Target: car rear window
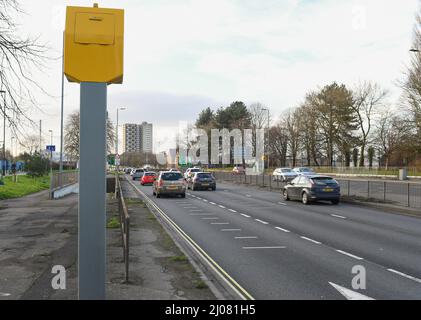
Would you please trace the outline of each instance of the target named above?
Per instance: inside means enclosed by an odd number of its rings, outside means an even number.
[[[293,171],[290,169],[281,169],[280,171],[283,173],[289,173]]]
[[[199,172],[202,170],[198,169],[191,169],[190,172]]]
[[[144,172],[144,170],[140,169],[135,171],[137,172],[136,173]]]
[[[208,173],[201,173],[197,174],[197,177],[202,178],[212,179],[213,178],[212,174]]]
[[[184,178],[182,176],[180,173],[172,172],[170,173],[163,173],[161,176],[162,179],[166,181],[176,181]]]
[[[155,173],[146,173],[145,176],[155,176]]]
[[[334,178],[326,177],[314,177],[311,179],[315,184],[319,185],[336,184],[337,184],[336,180],[332,179]]]

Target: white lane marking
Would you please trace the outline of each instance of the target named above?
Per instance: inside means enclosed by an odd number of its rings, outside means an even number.
[[[287,206],[287,204],[282,202],[278,202],[278,204],[282,205]]]
[[[321,242],[316,241],[312,239],[302,236],[300,238],[304,240],[312,242],[316,244],[319,244],[320,246]]]
[[[239,232],[243,230],[240,229],[222,229],[221,232]]]
[[[223,222],[225,223],[211,223],[211,225],[229,225],[229,223],[227,222]]]
[[[258,237],[256,236],[245,236],[241,237],[235,237],[235,239],[258,239]]]
[[[241,214],[242,216],[247,218],[251,218],[252,217],[245,214]]]
[[[250,195],[246,195],[246,197],[251,198],[253,196]]]
[[[190,209],[189,212],[201,212],[204,210],[198,209]]]
[[[255,221],[256,221],[263,224],[267,225],[270,223],[261,220],[259,219],[255,219]]]
[[[0,297],[7,297],[12,295],[9,293],[1,293],[0,291]]]
[[[228,211],[235,213],[237,213],[237,211],[232,209],[228,209]]]
[[[331,214],[332,217],[334,217],[342,219],[348,219],[346,217],[334,214]]]
[[[209,213],[204,213],[196,214],[192,213],[188,215],[193,216],[212,216],[215,214]]]
[[[221,205],[219,205],[220,208],[225,209],[226,209],[226,207]]]
[[[338,285],[331,282],[328,283],[332,286],[348,300],[376,300],[372,298],[359,293],[346,288]]]
[[[209,204],[216,205],[216,203],[212,202],[208,202],[211,203]]]
[[[363,258],[359,257],[344,251],[340,250],[334,250],[337,251],[339,253],[343,254],[358,260],[363,260]]]
[[[284,249],[287,247],[283,246],[275,246],[273,247],[243,247],[242,249],[247,250],[251,250],[268,249]]]
[[[276,227],[274,228],[284,232],[289,233],[290,233],[290,231],[279,227]]]
[[[414,281],[418,283],[421,283],[421,279],[419,279],[417,278],[406,274],[393,269],[387,269],[388,271],[399,275],[406,278]]]
[[[201,200],[203,199],[199,197],[195,197],[199,200]]]
[[[203,200],[204,202],[208,202],[208,200],[204,199]]]
[[[213,217],[209,218],[202,218],[202,220],[219,220],[219,218]]]

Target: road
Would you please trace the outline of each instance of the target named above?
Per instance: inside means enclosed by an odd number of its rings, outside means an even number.
[[[189,191],[186,198],[153,198],[151,187],[141,187],[137,181],[135,186],[152,200],[195,241],[235,280],[255,299],[395,299],[421,299],[421,219],[413,217],[392,214],[373,209],[346,204],[336,206],[328,204],[317,204],[305,206],[298,202],[283,202],[278,193],[246,187],[219,183],[217,191]],[[355,266],[363,266],[366,271],[366,289],[353,289],[352,282],[355,275],[351,272]]]

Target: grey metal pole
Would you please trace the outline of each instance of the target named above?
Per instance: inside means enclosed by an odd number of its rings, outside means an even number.
[[[5,176],[6,170],[6,157],[5,148],[6,136],[5,138],[6,132],[6,108],[5,95],[4,93],[4,98],[3,115],[4,120],[3,135],[3,166],[2,170],[3,176]]]
[[[63,130],[64,124],[64,76],[65,78],[64,71],[64,31],[63,33],[63,41],[62,62],[62,74],[61,95],[61,130],[60,151],[60,160],[59,171],[60,173],[59,178],[61,181],[61,177],[63,170],[63,141],[64,139],[63,134],[64,128]],[[61,182],[62,181],[58,182],[61,183]]]
[[[40,124],[39,139],[39,152],[41,155],[42,145],[42,120],[40,120]]]
[[[84,300],[90,299],[97,300],[105,299],[106,293],[105,283],[106,277],[106,160],[107,83],[82,82],[81,86],[80,99],[80,160],[79,183],[79,299]]]

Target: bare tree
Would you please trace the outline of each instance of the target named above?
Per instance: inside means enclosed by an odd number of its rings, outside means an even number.
[[[285,133],[287,134],[288,142],[288,148],[290,156],[292,160],[292,166],[295,167],[297,163],[297,159],[300,146],[301,129],[300,124],[300,114],[298,109],[294,110],[290,109],[284,117],[282,125],[285,127]]]
[[[79,159],[80,135],[80,115],[79,111],[75,111],[69,115],[65,127],[65,135],[64,142],[65,146],[65,151],[71,159],[75,160]],[[107,140],[107,151],[109,155],[112,151],[115,141],[115,130],[113,124],[108,117],[106,130]]]
[[[34,74],[44,69],[44,62],[48,59],[46,55],[47,49],[44,45],[40,43],[39,38],[26,37],[22,37],[18,31],[18,27],[12,17],[17,14],[24,14],[19,5],[18,0],[0,0],[0,90],[6,91],[6,107],[3,106],[3,100],[1,104],[2,113],[5,112],[8,121],[13,132],[17,137],[22,136],[15,133],[21,133],[24,126],[28,124],[35,128],[35,123],[30,117],[29,112],[34,109],[40,110],[35,98],[36,92],[46,93],[40,84],[35,81]]]
[[[21,143],[21,144],[24,148],[28,150],[31,155],[36,151],[37,151],[40,146],[40,143],[39,136],[35,135],[28,135]]]
[[[275,163],[283,167],[287,165],[288,140],[288,135],[287,137],[286,129],[281,122],[275,126],[271,127],[270,132],[269,151],[273,158],[275,158]]]
[[[365,160],[365,154],[370,135],[372,131],[373,121],[373,117],[378,113],[379,109],[383,104],[384,100],[388,93],[386,90],[381,89],[379,85],[369,82],[365,82],[359,84],[353,92],[354,94],[354,103],[352,107],[356,115],[358,127],[361,133],[359,138],[360,142],[360,151],[359,166],[364,168]]]

